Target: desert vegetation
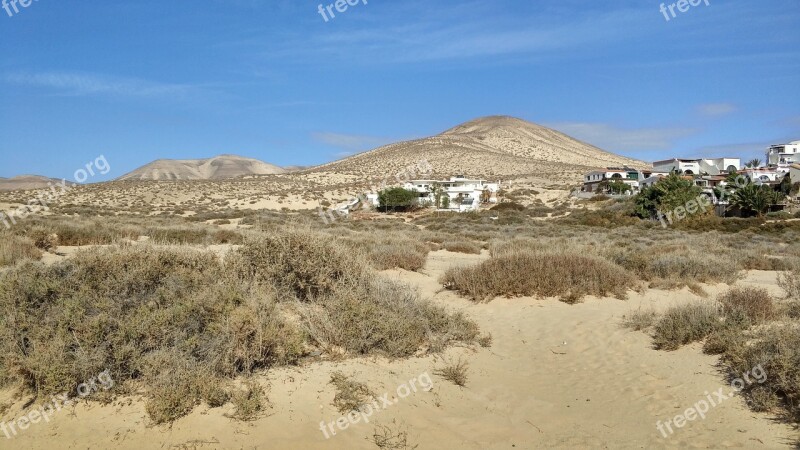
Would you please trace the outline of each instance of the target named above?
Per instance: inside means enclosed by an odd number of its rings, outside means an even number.
[[[65,261],[50,265],[27,260],[0,274],[0,334],[3,338],[0,377],[5,385],[15,385],[40,397],[73,390],[74,386],[93,374],[108,369],[116,381],[115,393],[145,392],[149,417],[156,423],[168,422],[188,413],[201,401],[215,407],[233,402],[236,418],[253,418],[263,407],[263,389],[249,381],[243,387],[236,381],[273,366],[294,364],[317,349],[329,356],[379,354],[391,357],[409,356],[425,349],[437,352],[453,341],[472,342],[479,336],[477,326],[459,313],[454,314],[421,299],[411,288],[384,280],[375,274],[363,256],[356,254],[345,244],[310,230],[274,230],[271,234],[251,233],[239,248],[222,259],[218,254],[201,249],[147,244],[129,244],[86,250]]]

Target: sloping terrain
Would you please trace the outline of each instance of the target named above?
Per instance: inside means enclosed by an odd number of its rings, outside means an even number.
[[[51,184],[58,184],[62,181],[57,179],[36,175],[21,175],[10,178],[4,178],[0,177],[0,191],[29,190],[48,188]]]
[[[183,160],[172,160],[164,159],[154,161],[119,178],[118,180],[217,180],[228,179],[251,175],[264,175],[285,173],[284,169],[255,159],[232,155],[221,155],[207,159]]]
[[[301,172],[308,174],[328,173],[363,178],[381,178],[394,175],[409,166],[413,166],[424,159],[433,167],[435,175],[442,176],[461,174],[474,177],[478,176],[490,179],[529,176],[557,183],[576,183],[584,172],[598,167],[619,166],[645,167],[646,163],[607,152],[554,130],[519,119],[503,116],[493,116],[474,120],[458,126],[436,136],[393,144]]]

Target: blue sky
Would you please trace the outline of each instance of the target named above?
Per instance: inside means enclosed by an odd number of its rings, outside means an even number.
[[[762,156],[765,145],[800,139],[800,0],[709,0],[667,21],[659,9],[661,1],[512,0],[472,1],[369,0],[325,21],[318,11],[319,1],[250,0],[96,1],[39,0],[10,17],[0,8],[0,155],[0,177],[29,173],[71,178],[73,172],[103,154],[113,168],[109,174],[90,181],[114,178],[156,158],[200,158],[225,153],[241,154],[283,166],[319,164],[390,142],[432,135],[465,121],[485,115],[510,115],[550,126],[605,149],[650,161],[672,156]]]

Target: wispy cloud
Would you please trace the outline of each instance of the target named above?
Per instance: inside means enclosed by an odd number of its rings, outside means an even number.
[[[52,89],[63,95],[85,96],[92,95],[103,95],[133,97],[177,97],[186,95],[196,90],[197,86],[182,84],[172,84],[156,82],[134,78],[117,77],[97,74],[65,72],[46,72],[42,73],[14,73],[5,75],[3,79],[6,83]]]
[[[643,19],[647,13],[642,10],[624,9],[604,12],[590,11],[577,14],[573,8],[568,15],[555,8],[541,9],[532,14],[508,14],[501,9],[481,1],[469,1],[456,7],[419,2],[387,4],[379,16],[366,9],[342,19],[341,26],[322,28],[313,33],[285,30],[280,40],[266,38],[257,32],[248,38],[220,45],[240,45],[262,50],[262,57],[299,62],[319,62],[320,58],[345,60],[349,63],[387,63],[425,62],[441,60],[464,60],[477,58],[519,55],[561,55],[563,49],[581,49],[627,38],[646,29]],[[385,15],[407,18],[399,22],[386,24]]]
[[[603,123],[586,123],[565,122],[561,123],[552,123],[547,126],[608,151],[634,152],[639,151],[666,150],[674,148],[675,142],[679,139],[698,133],[700,130],[693,128],[678,127],[670,128],[622,128]]]
[[[735,112],[739,109],[737,106],[731,103],[710,103],[708,104],[701,104],[696,107],[696,111],[700,114],[704,116],[711,117],[715,117],[727,115]]]
[[[343,134],[327,132],[314,132],[311,137],[316,141],[339,148],[346,151],[337,153],[336,156],[348,156],[356,152],[367,150],[393,142],[391,139],[375,137],[371,136]]]

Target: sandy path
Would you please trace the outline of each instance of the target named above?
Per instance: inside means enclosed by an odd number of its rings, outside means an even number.
[[[262,380],[268,387],[271,408],[265,417],[247,424],[225,418],[226,408],[210,410],[202,406],[170,427],[149,427],[141,401],[132,398],[110,406],[80,405],[70,411],[62,411],[48,423],[35,424],[9,441],[0,437],[0,448],[99,448],[158,449],[377,448],[370,440],[377,424],[405,427],[411,443],[422,449],[597,448],[788,448],[795,436],[789,426],[774,422],[768,415],[751,413],[740,398],[731,399],[707,412],[707,419],[691,422],[666,439],[656,430],[656,420],[666,421],[725,385],[715,367],[716,357],[704,356],[696,346],[669,353],[652,350],[647,335],[619,328],[620,318],[642,304],[660,308],[695,297],[686,290],[674,292],[654,291],[632,295],[628,301],[589,298],[585,304],[570,306],[553,300],[499,299],[487,304],[473,304],[449,292],[441,292],[436,279],[450,264],[468,264],[487,257],[434,252],[422,274],[388,270],[385,275],[419,286],[423,293],[450,307],[465,311],[495,338],[491,348],[453,348],[444,355],[391,362],[379,358],[320,363],[307,367],[273,370]],[[327,440],[320,430],[320,421],[333,421],[341,415],[331,405],[335,390],[328,383],[332,371],[340,370],[369,385],[376,393],[396,393],[397,387],[442,365],[442,358],[450,360],[464,357],[470,364],[468,387],[461,389],[433,375],[433,388],[427,392],[421,389],[405,398],[389,397],[393,404],[370,416],[370,423],[357,423]],[[745,283],[760,285],[774,284],[774,273],[751,272]],[[17,404],[3,416],[4,421],[19,414]],[[708,287],[712,294],[721,287]]]

